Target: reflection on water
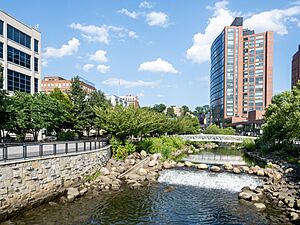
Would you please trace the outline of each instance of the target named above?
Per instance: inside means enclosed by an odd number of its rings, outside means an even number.
[[[73,203],[52,207],[48,205],[44,205],[26,213],[12,220],[19,225],[75,225],[126,224],[173,224],[193,225],[199,224],[203,225],[214,224],[252,224],[263,225],[272,224],[266,217],[266,215],[257,213],[253,208],[244,205],[239,202],[235,190],[215,189],[208,187],[203,188],[204,181],[197,185],[182,185],[175,180],[182,180],[183,176],[191,178],[185,182],[191,182],[198,179],[210,179],[213,181],[214,177],[196,177],[194,171],[169,170],[163,172],[160,180],[162,183],[149,187],[145,187],[139,190],[130,190],[126,189],[119,192],[103,192],[98,196],[91,199],[84,197]],[[164,192],[164,190],[169,184],[166,183],[172,183],[173,191],[169,192]],[[223,173],[218,175],[220,179],[227,173]],[[237,177],[237,183],[240,183],[242,178]],[[201,174],[208,173],[202,171]],[[259,182],[250,180],[249,182]]]
[[[236,149],[232,148],[216,148],[218,149],[206,150],[202,150],[199,152],[195,154],[188,155],[188,156],[182,159],[185,161],[190,161],[196,163],[200,163],[211,164],[220,165],[228,163],[234,165],[246,165],[251,164],[251,161],[240,151]]]

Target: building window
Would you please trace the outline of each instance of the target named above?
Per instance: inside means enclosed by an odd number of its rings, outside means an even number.
[[[37,54],[38,52],[38,44],[39,44],[38,40],[34,39],[34,50]]]
[[[0,20],[0,35],[3,35],[3,22],[4,21]]]
[[[30,36],[15,28],[9,25],[7,25],[7,36],[9,39],[14,41],[30,49],[31,49],[31,38]]]
[[[10,91],[17,91],[30,93],[31,91],[31,77],[21,73],[7,69],[7,81],[8,81],[7,85],[7,89]]]
[[[34,89],[36,94],[38,92],[38,88],[39,84],[38,86],[39,81],[38,78],[34,78]]]
[[[30,55],[27,54],[14,48],[10,46],[8,46],[7,53],[7,60],[14,63],[27,68],[30,69],[30,64],[31,62]]]
[[[38,72],[38,58],[34,57],[34,71],[37,72]]]
[[[3,58],[3,44],[4,43],[0,42],[0,58],[4,59]]]

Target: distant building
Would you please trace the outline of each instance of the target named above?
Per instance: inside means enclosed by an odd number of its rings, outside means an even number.
[[[128,105],[127,101],[123,98],[115,95],[105,94],[105,98],[109,101],[110,101],[113,107],[115,107],[117,105],[122,105],[123,107],[127,107]]]
[[[132,106],[136,108],[139,108],[140,105],[139,104],[138,96],[127,95],[125,96],[120,96],[127,102],[128,106]]]
[[[33,94],[40,91],[41,65],[41,33],[35,28],[28,26],[2,11],[0,9],[0,63],[3,68],[3,82],[0,86],[0,89],[8,90],[11,93],[15,91],[25,92]]]
[[[292,62],[292,76],[291,85],[292,89],[297,83],[299,79],[300,81],[300,44],[298,47],[298,51],[293,55]]]
[[[254,30],[243,29],[243,17],[237,17],[230,26],[225,26],[223,30],[220,34],[214,41],[211,47],[211,61],[210,84],[210,101],[212,116],[212,122],[222,126],[226,123],[231,123],[248,120],[248,112],[255,110],[262,111],[271,103],[272,94],[273,66],[273,32],[271,31],[255,34]]]
[[[173,110],[174,110],[174,114],[178,117],[179,117],[183,115],[183,111],[181,107],[177,106],[172,106]]]
[[[60,89],[61,91],[65,93],[69,93],[71,89],[71,83],[72,81],[59,76],[47,76],[42,80],[41,89],[42,87],[42,92],[47,93],[51,92],[56,88]],[[88,94],[93,92],[96,91],[95,85],[92,83],[80,77],[79,78],[80,82],[82,87]]]

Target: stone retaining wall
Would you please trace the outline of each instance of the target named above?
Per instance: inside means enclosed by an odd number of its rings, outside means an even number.
[[[25,208],[30,208],[35,205],[39,204],[47,199],[53,198],[63,192],[69,187],[78,184],[86,176],[91,174],[106,164],[111,155],[111,150],[110,146],[100,149],[87,152],[73,153],[65,155],[53,156],[46,157],[27,160],[23,160],[16,162],[7,162],[0,165],[0,221],[6,219],[7,216]]]

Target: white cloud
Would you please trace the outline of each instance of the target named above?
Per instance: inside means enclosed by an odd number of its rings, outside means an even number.
[[[98,62],[107,62],[108,60],[106,56],[106,54],[107,52],[103,50],[98,50],[93,54],[89,55],[89,60],[90,60]]]
[[[105,65],[99,65],[98,64],[97,69],[100,73],[104,73],[104,74],[108,72],[110,69],[110,67]]]
[[[161,94],[157,94],[156,97],[161,98],[165,96]]]
[[[131,81],[122,79],[114,78],[110,78],[102,82],[102,84],[110,86],[118,86],[118,85],[122,86],[126,88],[144,87],[151,87],[153,88],[159,85],[160,83],[160,81],[145,81],[141,80]]]
[[[198,33],[194,35],[193,40],[193,46],[188,49],[186,53],[187,59],[200,64],[209,60],[210,56],[210,48],[213,41],[221,32],[226,25],[230,25],[233,20],[232,12],[225,7],[228,3],[226,0],[221,2],[217,2],[213,7],[209,7],[210,10],[214,10],[213,17],[209,18],[209,21],[205,29],[204,33]]]
[[[144,92],[141,92],[137,95],[140,97],[144,97],[145,96]]]
[[[288,34],[288,30],[286,24],[289,19],[292,19],[292,17],[300,14],[300,6],[298,2],[298,5],[294,6],[284,9],[275,9],[268,11],[264,11],[260,13],[252,15],[251,17],[246,19],[244,22],[244,27],[248,28],[253,29],[257,32],[263,32],[267,30],[271,30],[275,32],[280,35],[284,35]]]
[[[129,31],[128,34],[129,37],[134,38],[138,38],[139,36],[133,31]]]
[[[139,15],[140,14],[134,11],[131,12],[124,8],[120,9],[122,10],[118,10],[119,15],[120,14],[123,14],[131,18],[136,19]]]
[[[154,26],[167,27],[168,25],[169,18],[168,15],[162,12],[156,12],[155,11],[148,13],[146,16],[146,22],[147,22],[149,26]]]
[[[90,42],[98,42],[108,44],[109,40],[109,28],[105,25],[100,26],[90,25],[84,25],[77,23],[73,23],[69,26],[72,28],[76,30],[78,30],[82,32],[82,36],[88,40]]]
[[[74,29],[81,31],[81,34],[87,41],[92,42],[97,42],[102,43],[109,44],[110,38],[110,36],[115,37],[122,39],[127,36],[131,38],[138,38],[138,36],[134,31],[130,31],[127,29],[123,27],[119,27],[110,25],[111,26],[104,25],[100,26],[92,25],[84,25],[77,23],[73,23],[69,26]]]
[[[85,64],[82,68],[85,72],[88,72],[95,67],[94,66],[93,64]]]
[[[69,56],[75,54],[78,50],[80,44],[79,40],[74,37],[70,40],[69,40],[67,44],[63,44],[60,48],[48,47],[46,47],[44,54],[43,52],[43,57],[46,58],[60,58],[65,56]]]
[[[158,72],[167,73],[171,73],[175,74],[179,72],[173,67],[173,65],[165,61],[160,58],[155,59],[157,60],[144,62],[141,64],[140,65],[138,70],[141,71]]]
[[[144,1],[140,3],[139,8],[145,8],[149,9],[153,7],[151,3],[146,1]]]
[[[194,35],[193,40],[193,45],[186,51],[186,55],[187,59],[200,64],[205,62],[209,60],[210,56],[210,48],[212,43],[216,37],[220,34],[224,27],[231,24],[235,16],[239,16],[241,14],[233,11],[227,8],[228,1],[224,0],[216,3],[213,7],[209,6],[208,9],[213,11],[213,16],[209,20],[207,25],[203,33],[198,33]],[[300,2],[295,5],[285,9],[274,9],[254,14],[255,13],[249,13],[245,15],[246,19],[244,21],[244,28],[254,29],[256,33],[260,32],[269,31],[273,31],[280,35],[284,35],[288,33],[287,22],[293,20],[293,16],[300,15]]]

